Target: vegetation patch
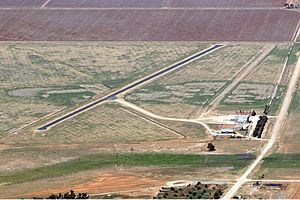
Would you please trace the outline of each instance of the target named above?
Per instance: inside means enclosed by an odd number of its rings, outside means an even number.
[[[294,92],[292,101],[291,102],[289,109],[289,113],[290,112],[296,111],[299,107],[300,103],[300,95],[299,88],[298,90]]]
[[[272,84],[261,83],[245,81],[243,82],[242,82],[238,85],[222,100],[221,104],[221,108],[230,109],[234,108],[235,109],[246,109],[250,108],[253,109],[260,109],[265,107],[268,103],[273,93],[274,89],[274,85]],[[279,90],[275,98],[275,100],[280,99],[281,95],[284,90],[284,87],[279,87]],[[278,105],[277,104],[272,107],[273,112],[277,109]]]
[[[292,50],[291,55],[290,55],[288,64],[296,64],[298,60],[300,51],[300,44],[298,43],[297,42],[294,46],[294,48]]]
[[[262,166],[264,168],[300,168],[300,154],[289,154],[279,153],[275,153],[270,156],[265,158],[263,163]]]
[[[246,81],[251,82],[255,82],[269,84],[273,84],[277,83],[278,80],[281,73],[287,57],[289,51],[290,45],[286,44],[281,44],[276,46],[266,58],[258,65],[256,70],[254,70],[246,77]]]
[[[198,183],[194,185],[190,184],[186,186],[176,187],[162,187],[162,189],[158,191],[160,192],[153,198],[156,199],[218,199],[222,196],[224,189],[228,187],[225,185],[201,184],[201,182],[198,182]]]
[[[42,92],[39,94],[39,98],[42,99],[49,101],[54,104],[60,106],[70,106],[74,104],[75,103],[79,103],[85,100],[86,99],[90,98],[95,95],[93,92],[86,91],[82,92],[70,91],[71,92],[65,91],[67,92],[61,91],[63,92],[53,93],[46,93]]]
[[[151,103],[155,104],[156,103],[160,104],[179,103],[183,103],[193,105],[205,105],[210,102],[214,95],[224,86],[226,82],[222,81],[193,81],[191,82],[182,82],[179,84],[167,84],[169,85],[155,83],[140,89],[129,95],[125,97],[128,100],[139,104],[144,103]]]

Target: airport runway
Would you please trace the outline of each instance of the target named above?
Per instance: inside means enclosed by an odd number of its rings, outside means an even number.
[[[50,122],[49,122],[42,126],[37,129],[37,131],[45,131],[51,127],[68,119],[88,110],[108,100],[114,99],[117,95],[123,94],[128,91],[154,79],[167,73],[174,70],[178,69],[183,66],[191,62],[192,62],[200,57],[205,55],[223,46],[224,45],[218,44],[217,44],[205,50],[186,58],[170,66],[156,72],[139,80],[132,83],[100,99],[83,106]]]

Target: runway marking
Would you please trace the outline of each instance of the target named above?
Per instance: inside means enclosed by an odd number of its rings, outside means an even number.
[[[43,3],[39,9],[44,9],[48,4],[51,0],[47,0],[44,4]]]

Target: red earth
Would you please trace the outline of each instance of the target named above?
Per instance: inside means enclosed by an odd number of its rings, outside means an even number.
[[[105,8],[106,7],[121,7],[144,8],[151,8],[172,7],[187,7],[191,8],[200,7],[240,7],[244,8],[251,7],[282,7],[286,0],[96,0],[51,0],[47,6],[50,7],[71,7],[75,8],[80,7],[101,7]]]
[[[291,41],[300,18],[300,13],[286,10],[210,10],[133,10],[129,9],[103,10],[45,10],[41,9],[17,10],[5,10],[0,10],[0,40],[5,41],[30,40],[35,41],[275,41],[273,42]]]

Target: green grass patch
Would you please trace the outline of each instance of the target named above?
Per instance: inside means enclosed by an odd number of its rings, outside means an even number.
[[[290,113],[297,110],[299,108],[300,102],[300,94],[298,89],[295,93],[294,91],[293,98],[289,107],[289,113]]]
[[[268,105],[270,101],[271,97],[271,96],[267,98],[263,99],[256,99],[257,94],[250,89],[252,88],[243,89],[239,91],[246,91],[245,95],[249,95],[249,97],[245,97],[245,100],[253,101],[251,102],[226,102],[227,99],[231,96],[237,95],[238,97],[238,94],[233,94],[234,91],[237,90],[239,85],[236,85],[222,100],[220,106],[221,109],[228,110],[235,109],[233,110],[242,109],[264,109],[266,105]],[[270,113],[275,114],[277,113],[283,100],[282,96],[285,92],[286,90],[286,86],[282,85],[280,85],[275,98],[272,103],[270,107]],[[269,85],[270,84],[258,82],[244,81],[239,84],[245,84],[249,85],[253,84],[257,85],[258,84],[265,85]]]
[[[79,102],[84,101],[87,97],[91,97],[95,95],[93,92],[89,92],[87,91],[85,92],[78,92],[62,93],[58,93],[48,94],[48,96],[46,97],[42,97],[43,93],[42,91],[40,95],[39,93],[39,98],[45,100],[49,101],[59,106],[70,106],[77,102]]]
[[[118,166],[160,166],[165,167],[176,166],[201,167],[234,167],[234,170],[238,170],[248,165],[251,160],[255,159],[255,155],[253,154],[224,155],[214,155],[170,154],[137,154],[101,154],[91,155],[76,159],[50,166],[47,166],[35,169],[30,169],[12,174],[8,175],[0,176],[0,182],[11,183],[19,183],[34,180],[65,175],[81,171],[88,170],[100,169],[105,167]]]
[[[300,44],[298,43],[296,43],[293,48],[290,56],[288,62],[288,64],[292,64],[292,65],[297,63],[298,57],[299,52],[300,54]]]
[[[270,106],[269,116],[270,114],[274,115],[277,115],[279,112],[284,99],[285,98],[283,98],[286,92],[287,88],[287,86],[281,85],[279,85],[279,87],[277,91],[276,96],[273,100],[271,105]]]
[[[287,57],[288,53],[289,52],[285,49],[282,49],[277,47],[275,48],[274,48],[270,54],[271,55],[273,55],[279,58],[285,59]]]
[[[264,168],[300,168],[300,154],[287,154],[279,153],[275,153],[270,156],[265,158],[263,163],[262,166]]]
[[[134,93],[130,94],[125,97],[126,100],[140,105],[144,103],[151,104],[159,104],[182,103],[192,105],[200,106],[207,105],[211,101],[216,94],[224,89],[229,83],[229,81],[225,82],[226,81],[216,81],[210,80],[212,81],[189,81],[172,84],[158,83],[154,83],[145,87],[138,89]],[[157,95],[151,99],[143,99],[142,95],[146,95],[148,96],[151,94],[155,94],[160,92],[160,96]],[[221,83],[219,84],[225,83],[221,87],[209,88],[211,83]],[[135,95],[141,95],[139,98],[139,96],[134,100],[129,98]],[[207,89],[204,85],[199,85],[203,83],[208,83]],[[190,85],[195,84],[194,87]],[[176,101],[172,101],[173,98]],[[177,93],[182,93],[180,94]]]

